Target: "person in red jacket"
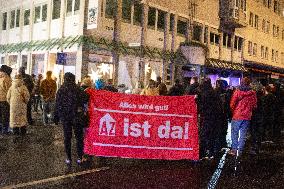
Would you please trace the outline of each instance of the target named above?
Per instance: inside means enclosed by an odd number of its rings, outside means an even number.
[[[253,110],[255,109],[257,105],[257,101],[256,92],[251,89],[250,86],[250,79],[246,77],[242,79],[240,87],[235,91],[233,95],[230,103],[230,107],[233,113],[231,134],[232,142],[232,148],[229,154],[234,155],[241,155],[245,144],[245,141],[248,128],[249,128],[250,122],[252,115]]]

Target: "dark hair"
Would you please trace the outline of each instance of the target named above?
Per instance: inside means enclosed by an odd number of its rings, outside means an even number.
[[[75,75],[69,72],[67,72],[66,74],[65,72],[64,78],[64,82],[71,83],[75,83]]]

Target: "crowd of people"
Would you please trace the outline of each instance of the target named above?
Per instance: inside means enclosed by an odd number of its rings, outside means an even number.
[[[77,163],[81,163],[83,159],[83,146],[84,128],[88,126],[89,119],[88,114],[88,102],[89,98],[86,90],[90,88],[115,92],[128,93],[153,96],[172,96],[195,95],[198,109],[198,113],[200,146],[200,157],[207,158],[212,158],[220,154],[224,148],[229,148],[226,139],[228,128],[228,124],[231,123],[231,134],[232,144],[229,154],[235,156],[239,156],[243,153],[248,131],[251,136],[251,146],[250,153],[255,154],[259,153],[262,143],[267,142],[272,143],[277,141],[281,134],[281,126],[280,121],[282,110],[284,106],[284,96],[280,83],[276,83],[272,85],[263,85],[258,81],[252,81],[248,78],[243,78],[239,87],[235,88],[230,87],[226,81],[221,79],[216,81],[216,87],[213,87],[210,79],[193,77],[185,82],[176,79],[174,85],[168,89],[166,84],[162,82],[162,77],[157,77],[156,81],[150,80],[145,88],[142,82],[138,82],[133,90],[128,90],[124,84],[120,85],[116,88],[112,83],[112,79],[106,82],[101,79],[94,82],[89,76],[85,77],[79,85],[75,80],[75,75],[67,72],[64,76],[64,81],[58,90],[56,81],[52,76],[52,71],[47,71],[45,80],[41,74],[36,78],[25,73],[25,68],[21,68],[12,81],[11,77],[12,69],[4,64],[0,70],[0,118],[1,134],[6,134],[25,135],[27,126],[33,124],[32,113],[32,109],[36,112],[42,109],[42,121],[45,126],[62,123],[64,134],[64,144],[67,158],[65,163],[70,164],[72,160],[71,155],[71,141],[73,130],[75,135],[78,156]]]

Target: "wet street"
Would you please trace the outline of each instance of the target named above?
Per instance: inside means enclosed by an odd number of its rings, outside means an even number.
[[[113,158],[95,158],[85,165],[79,166],[74,162],[71,167],[67,167],[64,162],[65,156],[63,144],[63,134],[61,126],[41,126],[40,122],[37,122],[36,126],[29,127],[27,135],[23,137],[13,136],[0,136],[0,188],[91,188],[127,188],[131,189],[136,188],[229,188],[284,188],[284,140],[274,144],[263,144],[260,156],[253,156],[245,154],[236,172],[234,171],[235,163],[234,159],[224,155],[216,158],[210,161],[194,162],[185,160],[181,161],[141,160]],[[75,154],[73,156],[75,160]]]

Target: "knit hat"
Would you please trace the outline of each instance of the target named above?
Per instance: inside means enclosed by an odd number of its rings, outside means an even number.
[[[0,69],[0,71],[5,73],[10,76],[12,72],[12,68],[6,65],[2,65]]]

